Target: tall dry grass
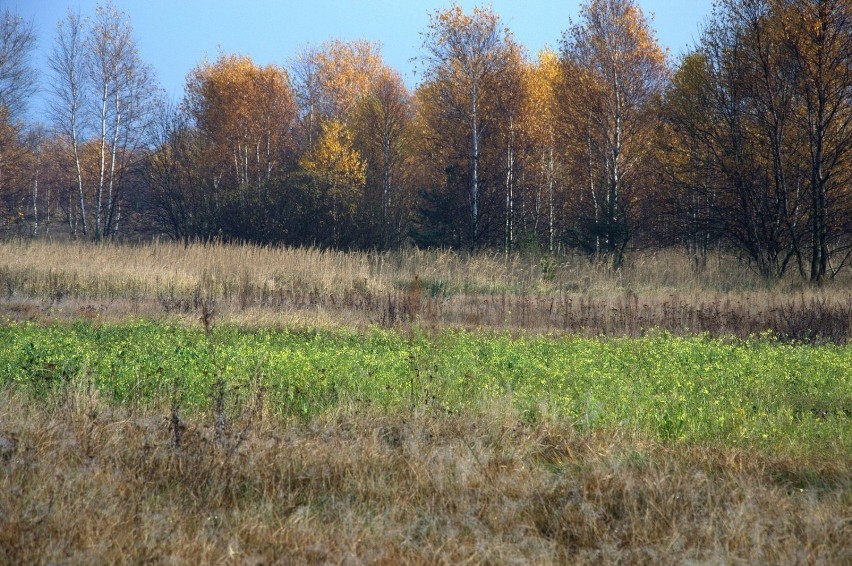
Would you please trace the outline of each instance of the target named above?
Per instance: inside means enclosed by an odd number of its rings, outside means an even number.
[[[146,245],[99,244],[19,240],[0,243],[0,257],[4,274],[4,291],[37,295],[68,294],[72,296],[130,298],[172,289],[175,293],[190,292],[207,277],[218,286],[221,295],[237,295],[244,283],[251,287],[252,294],[282,290],[328,293],[357,289],[378,293],[392,292],[408,285],[416,274],[430,292],[445,294],[472,293],[546,293],[565,291],[607,295],[630,289],[637,292],[727,291],[765,289],[767,284],[735,259],[717,255],[704,270],[696,272],[685,254],[670,251],[634,255],[622,270],[614,271],[605,264],[591,262],[580,256],[557,258],[515,255],[508,259],[497,253],[470,254],[446,250],[412,250],[379,253],[349,252],[311,248],[263,247],[254,245],[200,244],[185,245],[156,241]],[[792,278],[771,288],[796,285]]]
[[[84,391],[66,397],[51,408],[5,391],[0,400],[0,563],[17,564],[170,562],[446,564],[473,563],[787,563],[843,564],[852,561],[850,461],[797,461],[719,447],[661,444],[617,432],[583,432],[555,423],[524,424],[506,407],[496,406],[474,416],[433,415],[426,411],[384,414],[345,409],[302,424],[253,415],[230,423],[217,435],[216,419],[199,415],[181,422],[180,442],[165,412],[131,412],[106,406]]]
[[[797,277],[768,283],[733,258],[719,255],[710,259],[704,269],[696,271],[685,254],[672,251],[634,255],[618,272],[580,257],[542,257],[413,250],[382,253],[345,252],[310,248],[275,248],[246,245],[152,243],[144,245],[61,243],[22,240],[0,243],[0,313],[10,318],[39,320],[85,318],[109,320],[137,317],[176,317],[195,322],[202,301],[215,306],[219,321],[258,326],[396,326],[416,322],[424,325],[503,329],[519,331],[636,335],[656,327],[678,333],[703,332],[744,336],[769,330],[786,339],[847,341],[852,332],[852,295],[847,274],[819,289],[804,286]]]

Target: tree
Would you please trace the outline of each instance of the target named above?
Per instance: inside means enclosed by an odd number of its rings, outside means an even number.
[[[351,138],[347,142],[365,166],[364,189],[355,192],[360,200],[350,214],[335,213],[333,241],[346,240],[348,244],[369,247],[386,247],[400,240],[405,229],[406,209],[409,205],[408,172],[404,164],[409,155],[408,133],[413,113],[411,96],[398,73],[384,64],[377,44],[361,40],[348,41],[330,40],[317,47],[302,50],[292,63],[296,95],[300,108],[298,133],[303,165],[310,162],[317,166],[306,172],[310,175],[318,174],[322,168],[314,160],[318,153],[317,143],[329,143],[328,132],[344,132]],[[347,225],[352,234],[342,233]]]
[[[221,54],[215,63],[204,62],[189,73],[184,105],[201,133],[212,145],[218,167],[217,179],[229,184],[255,188],[259,192],[267,186],[277,169],[286,166],[292,146],[291,131],[296,112],[295,103],[287,72],[283,68],[272,65],[261,67],[253,63],[249,57]]]
[[[662,106],[663,118],[657,140],[658,150],[658,166],[667,189],[657,201],[663,222],[656,227],[656,240],[685,245],[694,266],[703,266],[711,243],[717,244],[721,233],[719,222],[725,219],[716,218],[714,206],[716,192],[712,190],[710,176],[713,153],[707,132],[714,129],[705,117],[711,98],[711,79],[706,58],[701,52],[693,52],[683,57],[672,78]]]
[[[562,72],[557,53],[550,49],[546,49],[538,54],[537,62],[529,66],[525,76],[524,114],[522,124],[530,141],[530,160],[535,164],[529,174],[534,191],[529,208],[532,215],[532,230],[537,239],[541,237],[542,214],[544,216],[546,229],[543,235],[547,250],[552,253],[554,249],[556,237],[557,182],[561,158],[557,141],[559,134],[557,92],[562,81]]]
[[[6,231],[16,227],[20,229],[23,225],[26,217],[26,206],[27,194],[26,171],[28,167],[28,153],[23,141],[22,127],[10,120],[8,109],[0,105],[0,203],[2,203],[3,223]]]
[[[682,189],[683,198],[701,206],[674,206],[673,212],[690,210],[694,226],[739,251],[765,277],[780,277],[794,264],[802,277],[818,283],[846,263],[852,251],[852,242],[846,237],[852,216],[852,200],[847,189],[852,131],[852,55],[852,4],[838,0],[726,0],[718,4],[698,46],[698,52],[684,61],[667,96],[665,110],[671,133],[666,146],[669,177]],[[832,267],[832,256],[841,255],[839,262]]]
[[[301,139],[304,151],[310,149],[318,138],[324,121],[328,120],[347,121],[357,104],[388,71],[383,63],[378,44],[362,40],[347,41],[330,40],[315,48],[307,48],[301,51],[291,63],[294,79],[294,87],[299,107]]]
[[[682,202],[673,208],[674,221],[692,219],[683,226],[695,236],[702,232],[707,240],[723,241],[745,255],[763,276],[772,277],[783,275],[794,257],[802,272],[801,239],[801,203],[795,188],[803,183],[799,134],[793,123],[798,102],[789,54],[782,44],[779,23],[765,0],[733,0],[720,3],[702,38],[699,51],[684,60],[666,97],[665,112],[670,128],[662,145],[668,150],[663,166],[673,175],[669,179],[682,189]]]
[[[852,148],[852,4],[847,0],[777,0],[772,4],[781,19],[786,47],[792,52],[792,62],[802,106],[799,118],[807,140],[810,175],[811,254],[810,269],[810,281],[820,283],[830,271],[832,247],[842,235],[843,215],[849,214],[850,194],[844,187],[848,182],[849,155]]]
[[[152,69],[140,60],[129,18],[108,2],[96,7],[96,14],[86,42],[86,48],[89,56],[84,59],[96,104],[96,125],[99,144],[99,162],[94,203],[95,230],[93,235],[96,240],[116,232],[121,215],[120,182],[130,162],[135,159],[134,153],[145,147],[151,126],[152,108],[156,101],[157,92],[155,88]]]
[[[148,155],[144,164],[144,175],[147,188],[145,205],[153,225],[167,234],[173,239],[187,243],[193,238],[205,238],[215,234],[215,196],[206,191],[205,180],[212,176],[202,169],[205,163],[201,156],[204,145],[197,130],[189,126],[189,116],[175,108],[164,108],[157,120],[155,138],[155,150]]]
[[[366,164],[353,144],[352,136],[343,123],[334,120],[324,122],[320,137],[314,148],[302,157],[299,164],[303,170],[318,177],[324,190],[324,199],[329,205],[332,227],[331,244],[336,247],[340,244],[342,225],[354,215],[361,197],[366,180]]]
[[[6,8],[0,15],[0,105],[7,108],[10,120],[15,121],[21,118],[29,97],[35,94],[37,75],[30,63],[30,57],[36,45],[36,37],[31,23],[27,22]]]
[[[73,157],[73,162],[76,175],[76,195],[79,205],[79,222],[83,235],[87,235],[86,202],[80,157],[80,144],[85,132],[84,111],[87,102],[86,95],[83,45],[85,32],[82,17],[69,11],[65,19],[58,22],[54,47],[49,58],[49,64],[52,75],[52,100],[50,110],[54,122],[67,137]],[[78,221],[69,196],[68,220],[72,237],[76,236]]]
[[[259,66],[246,56],[221,54],[215,62],[203,62],[188,74],[186,93],[182,106],[195,129],[195,134],[180,143],[191,142],[195,184],[204,190],[198,212],[205,215],[204,221],[196,217],[196,225],[209,232],[245,239],[259,238],[269,224],[262,217],[270,200],[279,198],[272,193],[282,189],[278,180],[292,168],[294,160],[293,127],[297,112],[295,100],[288,73],[284,68],[275,65]]]
[[[437,93],[447,102],[457,98],[456,92],[463,95],[464,108],[453,108],[467,123],[469,141],[469,191],[470,245],[476,247],[480,221],[480,163],[483,132],[482,99],[486,82],[504,71],[506,60],[504,56],[513,42],[510,32],[503,26],[502,21],[490,8],[474,8],[471,14],[465,14],[457,3],[450,8],[432,13],[427,31],[422,34],[424,54],[422,60],[425,65],[424,76],[427,81],[434,81],[442,92]]]
[[[42,172],[45,167],[45,151],[47,139],[47,133],[45,127],[41,125],[36,125],[28,130],[24,138],[24,143],[29,159],[28,174],[29,198],[31,206],[30,222],[32,235],[37,236],[42,225],[46,233],[49,228],[50,214],[50,186],[42,184]],[[44,223],[41,222],[40,211],[44,217]],[[40,191],[42,186],[46,187],[46,191]]]
[[[31,25],[5,8],[0,15],[0,198],[3,204],[3,214],[6,227],[22,224],[26,216],[29,178],[27,172],[32,170],[32,153],[25,142],[25,133],[22,119],[28,98],[35,92],[36,75],[29,62],[29,58],[35,46],[36,39]]]
[[[108,2],[97,7],[94,19],[90,22],[71,12],[58,25],[56,38],[49,62],[52,73],[53,96],[51,114],[58,129],[66,134],[73,157],[79,201],[79,217],[83,234],[98,240],[116,234],[120,223],[126,176],[132,166],[138,163],[148,144],[153,114],[160,97],[151,68],[141,61],[129,18]],[[94,142],[97,147],[97,168],[93,174],[85,175],[81,156],[82,146]],[[72,234],[76,234],[76,223],[72,225]]]
[[[503,68],[499,75],[495,75],[489,85],[494,94],[493,107],[483,104],[482,108],[493,116],[500,116],[504,118],[490,125],[484,121],[492,130],[492,136],[499,144],[499,150],[495,151],[495,160],[503,164],[502,184],[504,188],[504,224],[503,243],[504,253],[507,257],[515,249],[517,234],[517,222],[516,203],[522,195],[518,192],[518,181],[523,170],[526,146],[525,131],[522,123],[527,117],[524,113],[524,104],[527,94],[525,81],[529,66],[524,52],[515,42],[508,42],[504,53]]]
[[[374,81],[367,93],[360,98],[353,111],[352,122],[354,143],[366,163],[366,177],[364,201],[361,207],[363,214],[362,230],[367,238],[366,246],[386,249],[399,243],[405,234],[408,212],[411,207],[411,174],[413,155],[411,142],[414,111],[412,98],[398,73],[386,67]]]
[[[590,169],[594,168],[595,157],[599,162],[606,190],[602,199],[594,198],[595,215],[592,230],[580,235],[579,242],[588,248],[589,235],[595,242],[595,252],[601,251],[610,254],[615,267],[621,265],[624,250],[632,235],[630,209],[639,189],[646,180],[642,178],[643,168],[648,164],[657,102],[662,93],[669,75],[666,52],[661,49],[645,16],[633,0],[593,0],[581,7],[580,23],[575,24],[563,35],[562,52],[565,79],[574,85],[565,91],[572,101],[570,107],[577,124],[587,124]]]

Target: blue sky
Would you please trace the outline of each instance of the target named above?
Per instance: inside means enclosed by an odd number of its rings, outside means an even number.
[[[186,73],[205,57],[215,58],[219,51],[249,55],[259,64],[285,64],[299,49],[310,44],[318,44],[330,38],[365,39],[382,43],[386,63],[401,72],[409,87],[417,84],[411,59],[417,56],[421,42],[420,33],[428,26],[428,12],[450,6],[452,2],[441,0],[206,0],[114,0],[115,5],[131,17],[143,60],[153,66],[166,93],[174,101],[182,96]],[[557,47],[562,33],[577,16],[581,2],[577,0],[492,0],[491,5],[532,55],[545,46]],[[654,14],[653,24],[661,44],[669,48],[674,60],[698,37],[700,26],[710,13],[713,0],[638,0],[646,14]],[[85,15],[93,13],[98,0],[0,0],[0,6],[11,8],[34,23],[39,39],[39,51],[33,60],[39,69],[44,69],[46,56],[52,44],[57,22],[70,8]],[[466,10],[485,2],[459,1]],[[43,102],[37,98],[33,105],[35,111]]]

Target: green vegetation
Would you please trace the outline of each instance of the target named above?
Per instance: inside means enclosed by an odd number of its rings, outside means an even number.
[[[0,327],[0,370],[6,381],[40,396],[81,388],[122,405],[155,409],[176,404],[182,412],[195,413],[211,408],[211,399],[219,393],[233,418],[262,397],[265,411],[306,420],[340,409],[366,408],[394,412],[410,407],[445,414],[477,414],[505,401],[528,423],[550,420],[585,429],[626,429],[666,441],[686,441],[763,448],[787,454],[826,454],[833,452],[852,456],[852,349],[843,346],[782,344],[767,336],[746,341],[652,334],[643,338],[515,337],[505,334],[444,330],[431,334],[415,329],[404,333],[375,329],[366,332],[245,330],[232,326],[217,326],[209,336],[203,330],[149,322],[98,324],[82,323],[45,325],[15,323]]]

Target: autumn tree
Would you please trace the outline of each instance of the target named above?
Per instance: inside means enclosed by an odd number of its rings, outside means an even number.
[[[222,53],[215,62],[203,61],[188,74],[186,92],[181,108],[185,116],[167,138],[169,151],[162,155],[163,163],[153,163],[154,181],[173,180],[167,173],[173,168],[180,169],[182,194],[191,196],[192,202],[183,197],[177,200],[160,199],[161,203],[176,207],[166,218],[186,216],[188,233],[198,237],[224,236],[233,238],[268,241],[275,238],[274,220],[269,213],[286,195],[282,180],[295,165],[293,130],[297,110],[288,72],[278,65],[257,66],[249,57]]]
[[[285,165],[292,147],[291,131],[296,112],[295,102],[286,70],[274,65],[262,67],[254,64],[249,57],[223,54],[213,63],[204,62],[189,73],[184,104],[202,136],[212,145],[218,167],[216,181],[261,191],[267,187],[274,173]]]
[[[30,58],[34,48],[36,39],[31,23],[26,22],[8,9],[4,9],[0,15],[0,199],[5,228],[23,226],[27,213],[26,202],[29,192],[32,153],[25,139],[27,134],[22,120],[28,99],[35,91],[36,74],[30,63]]]
[[[665,149],[662,167],[673,175],[668,180],[681,189],[680,206],[673,206],[671,218],[692,233],[722,243],[744,254],[760,273],[767,277],[782,276],[793,260],[803,272],[801,247],[803,218],[799,187],[803,184],[800,135],[794,123],[798,103],[789,50],[784,47],[778,18],[772,15],[769,3],[763,0],[734,0],[718,4],[714,17],[705,30],[697,52],[684,59],[666,96],[665,113],[670,129],[663,133],[661,144]]]
[[[28,160],[26,181],[30,231],[31,236],[38,236],[41,232],[48,233],[50,225],[51,199],[51,187],[49,183],[44,183],[45,178],[44,171],[48,169],[50,156],[47,152],[48,133],[45,127],[39,123],[28,128],[23,140],[26,148]]]
[[[88,101],[84,66],[84,23],[81,15],[73,13],[69,10],[65,18],[58,22],[54,46],[49,58],[49,66],[52,74],[51,89],[52,98],[50,108],[51,118],[58,130],[64,134],[73,157],[76,191],[69,197],[67,215],[71,235],[75,238],[79,224],[83,235],[87,235],[86,201],[80,155],[80,146],[85,137],[85,110]],[[72,207],[71,199],[76,201]]]
[[[559,188],[563,155],[559,141],[558,103],[557,95],[562,79],[562,72],[557,53],[549,48],[538,54],[537,60],[527,66],[525,77],[525,89],[522,125],[530,144],[528,160],[530,165],[526,173],[528,178],[526,199],[529,203],[524,207],[530,220],[527,224],[537,240],[544,242],[544,246],[550,253],[554,251],[557,238],[557,211],[559,207]]]
[[[846,255],[833,268],[838,269],[849,258],[852,242],[842,240],[845,228],[849,228],[850,194],[846,186],[850,180],[849,171],[852,152],[852,4],[847,0],[774,0],[772,5],[781,23],[784,35],[783,46],[790,50],[792,59],[790,73],[796,77],[796,85],[801,104],[797,117],[807,140],[810,195],[810,281],[818,283],[831,274],[832,248],[845,249]]]
[[[488,122],[510,129],[514,109],[499,108],[498,100],[503,87],[519,84],[518,76],[521,51],[498,15],[489,8],[475,8],[468,15],[457,4],[446,10],[431,13],[429,27],[423,34],[422,58],[424,82],[419,92],[427,133],[437,139],[451,135],[455,136],[456,155],[442,155],[447,185],[459,184],[466,185],[466,235],[461,239],[474,249],[481,243],[480,238],[496,225],[494,203],[483,199],[483,177],[489,177],[485,186],[492,190],[490,197],[495,200],[495,189],[507,170],[504,164],[483,172],[484,145],[486,134],[496,141],[495,131],[488,131]],[[518,97],[505,96],[503,103],[519,103]],[[468,141],[460,146],[458,134],[462,134]],[[506,146],[499,143],[501,156]],[[502,117],[507,122],[499,124]]]
[[[158,96],[151,67],[141,61],[129,18],[108,2],[97,7],[86,45],[89,56],[84,61],[93,91],[93,98],[96,104],[97,136],[99,143],[99,163],[94,204],[95,229],[93,238],[98,239],[117,232],[121,214],[121,181],[131,163],[137,159],[136,152],[147,146],[151,124],[152,108]]]
[[[482,108],[493,117],[502,115],[502,119],[490,126],[493,130],[492,136],[497,143],[494,149],[496,163],[503,161],[501,185],[503,189],[504,215],[503,244],[504,254],[509,255],[515,249],[517,242],[519,216],[516,205],[523,200],[522,182],[528,142],[527,132],[523,126],[523,122],[528,116],[524,114],[524,103],[528,94],[526,78],[529,67],[525,53],[521,47],[513,42],[508,42],[504,53],[503,68],[499,75],[495,75],[489,85],[494,94],[491,105],[483,104]]]
[[[165,106],[157,117],[155,125],[155,149],[145,159],[143,173],[147,189],[144,204],[152,225],[175,240],[187,243],[194,238],[205,238],[215,234],[218,227],[216,208],[217,195],[210,188],[209,180],[216,175],[206,168],[212,166],[203,156],[206,144],[202,142],[200,132],[191,125],[189,116],[178,108]]]
[[[299,144],[303,154],[302,165],[313,163],[312,167],[302,169],[309,174],[316,174],[319,185],[326,184],[330,178],[315,161],[318,149],[328,152],[330,139],[336,138],[365,165],[365,175],[362,191],[347,191],[347,197],[360,199],[346,204],[336,197],[326,204],[332,210],[335,224],[347,220],[332,230],[332,240],[367,247],[386,247],[400,240],[405,229],[406,210],[410,205],[408,174],[404,165],[409,156],[408,132],[413,112],[411,97],[399,74],[384,64],[377,44],[361,40],[350,41],[330,40],[317,47],[308,48],[299,53],[292,63],[295,89],[299,107]],[[317,143],[325,144],[325,148],[317,148]]]
[[[663,103],[663,117],[657,139],[658,153],[658,166],[666,189],[657,202],[660,214],[663,218],[662,226],[656,225],[656,240],[684,246],[694,266],[699,268],[704,265],[711,245],[718,244],[722,232],[716,218],[714,209],[716,193],[712,188],[711,176],[713,155],[712,143],[707,139],[717,128],[706,119],[705,113],[712,97],[710,84],[711,78],[705,56],[699,52],[692,52],[683,57],[674,73]]]
[[[15,230],[19,232],[24,231],[27,214],[27,201],[28,193],[27,172],[30,166],[30,155],[24,142],[24,134],[22,126],[18,123],[11,120],[8,109],[0,105],[0,204],[3,215],[1,224],[5,231]]]
[[[733,26],[741,31],[741,37],[738,68],[750,109],[749,124],[750,143],[756,151],[753,158],[768,174],[767,189],[762,191],[766,203],[761,205],[762,213],[767,217],[765,222],[773,268],[778,275],[782,274],[791,259],[795,258],[800,274],[805,275],[800,240],[801,204],[795,189],[803,184],[799,133],[794,124],[798,96],[794,69],[791,63],[790,51],[783,41],[783,27],[765,0],[750,0],[731,3],[727,9],[728,17],[734,19]]]
[[[79,216],[82,232],[97,240],[118,233],[128,172],[139,160],[148,144],[152,113],[159,101],[159,93],[150,67],[141,61],[129,18],[108,2],[97,7],[94,18],[90,21],[70,12],[65,19],[59,22],[53,50],[49,58],[53,93],[51,112],[56,128],[66,133],[74,163],[79,200]],[[97,169],[86,177],[81,159],[81,145],[93,143],[97,146]]]
[[[17,121],[21,119],[28,100],[36,90],[37,74],[31,63],[31,56],[36,45],[36,37],[31,23],[27,22],[8,9],[4,9],[0,15],[0,104],[7,109],[10,121]]]
[[[388,70],[383,63],[378,44],[363,40],[345,41],[336,39],[325,42],[318,47],[309,47],[300,51],[291,63],[296,97],[299,107],[299,123],[303,149],[310,149],[319,136],[325,120],[347,121],[358,102],[369,92],[371,88]]]
[[[666,54],[657,43],[652,28],[639,7],[633,0],[593,0],[581,7],[580,20],[564,33],[561,52],[566,88],[559,95],[570,97],[571,103],[562,107],[570,112],[580,134],[584,131],[589,151],[590,178],[594,178],[597,168],[603,188],[600,195],[592,189],[593,223],[579,226],[576,232],[577,243],[588,250],[611,255],[614,266],[621,265],[624,250],[635,229],[631,208],[648,179],[645,175],[656,119],[655,108],[669,75]]]
[[[343,225],[351,221],[360,202],[366,180],[366,164],[353,144],[352,134],[343,123],[335,120],[329,120],[324,123],[318,142],[300,159],[300,165],[303,170],[316,176],[320,181],[319,185],[323,192],[323,200],[330,205],[330,234],[317,234],[331,239],[326,241],[336,247],[340,245]]]
[[[406,232],[409,212],[413,205],[411,169],[415,158],[412,142],[414,109],[412,97],[398,73],[385,67],[374,80],[367,91],[358,101],[353,111],[351,120],[354,142],[366,165],[364,198],[361,208],[361,229],[364,236],[363,245],[385,249],[399,244]]]
[[[666,138],[667,167],[676,186],[686,189],[682,196],[702,205],[691,216],[712,237],[741,253],[764,277],[779,277],[794,265],[801,276],[817,283],[847,263],[852,244],[846,236],[852,215],[852,202],[847,188],[852,130],[850,115],[852,24],[848,1],[725,0],[717,5],[694,55],[685,59],[666,98],[666,116],[673,135]]]

